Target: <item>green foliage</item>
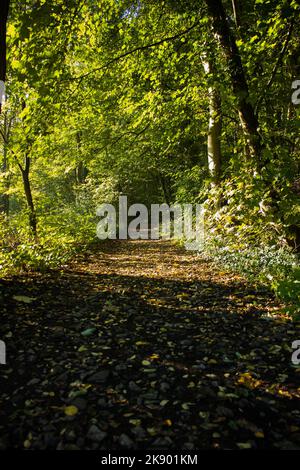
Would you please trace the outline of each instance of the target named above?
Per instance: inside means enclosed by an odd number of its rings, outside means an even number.
[[[221,186],[210,191],[210,195],[204,204],[206,208],[206,243],[203,252],[222,267],[239,273],[255,283],[269,286],[281,300],[287,303],[287,312],[296,319],[299,309],[299,283],[297,279],[299,271],[299,258],[293,249],[287,242],[285,231],[285,220],[291,217],[296,207],[291,204],[287,207],[283,219],[278,212],[274,217],[269,192],[253,178],[239,176],[233,181],[224,181]],[[221,207],[215,208],[215,201],[219,201]],[[285,205],[286,198],[282,198],[281,204]],[[288,200],[293,201],[291,194]]]
[[[0,229],[1,233],[0,258],[0,270],[2,274],[29,270],[43,271],[52,268],[56,268],[66,263],[75,253],[83,251],[95,240],[95,219],[89,215],[84,215],[79,213],[73,208],[67,207],[58,213],[45,216],[39,218],[39,235],[38,240],[34,241],[28,230],[26,218],[22,220],[19,215],[15,219],[11,219],[7,225],[7,220],[1,220]]]
[[[264,284],[274,291],[277,297],[286,303],[285,311],[295,319],[299,321],[300,303],[300,280],[299,257],[294,254],[292,250],[287,247],[264,245],[259,246],[251,245],[238,249],[234,246],[225,245],[220,243],[212,243],[205,246],[204,254],[209,257],[216,264],[228,270],[239,273],[254,283],[259,285]]]
[[[290,276],[283,280],[277,281],[273,284],[275,289],[276,294],[281,298],[287,303],[286,312],[298,321],[300,320],[300,268],[296,266],[290,274]]]
[[[299,195],[300,154],[299,149],[299,107],[291,105],[291,85],[299,71],[299,39],[295,33],[299,28],[299,4],[292,2],[243,2],[239,29],[234,26],[231,2],[223,2],[244,69],[249,93],[248,105],[253,107],[258,120],[262,147],[261,155],[251,155],[237,105],[245,90],[236,91],[232,85],[233,65],[226,58],[212,31],[213,22],[205,1],[173,2],[134,2],[107,0],[85,2],[53,0],[47,2],[28,1],[25,8],[15,1],[11,8],[7,32],[8,47],[7,102],[0,117],[1,141],[0,195],[9,199],[10,216],[1,226],[1,269],[44,269],[64,263],[72,254],[95,238],[95,210],[100,203],[116,203],[120,194],[127,194],[129,203],[203,203],[206,209],[207,249],[233,268],[270,283],[281,293],[285,290],[279,283],[289,282],[293,255],[288,246],[297,248],[300,228]],[[207,157],[207,136],[212,89],[218,90],[223,128],[220,138],[222,155],[220,184],[212,184]],[[27,226],[33,215],[37,217],[37,237],[35,243]],[[26,160],[31,195],[26,194],[24,179]],[[204,59],[212,61],[214,67],[206,74],[202,63]]]

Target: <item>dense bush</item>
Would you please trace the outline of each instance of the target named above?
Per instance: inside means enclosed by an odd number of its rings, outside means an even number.
[[[43,271],[48,269],[57,267],[65,263],[77,252],[84,250],[95,238],[95,220],[91,215],[78,214],[75,209],[66,208],[58,214],[53,214],[39,217],[39,234],[36,241],[27,229],[27,220],[23,220],[20,216],[12,218],[8,221],[2,218],[0,224],[1,241],[0,246],[0,271],[2,275],[15,272],[32,270]]]

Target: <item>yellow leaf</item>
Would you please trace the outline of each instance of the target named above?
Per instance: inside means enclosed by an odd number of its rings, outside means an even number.
[[[72,405],[65,407],[64,413],[68,416],[73,416],[77,414],[78,412],[78,408],[76,406]]]
[[[170,419],[166,419],[164,422],[165,425],[169,427],[173,426],[172,425],[172,421]]]
[[[214,359],[210,359],[208,362],[209,365],[213,365],[217,364],[217,361]]]
[[[239,448],[243,450],[244,449],[251,449],[252,447],[251,443],[237,443],[237,445]]]
[[[169,403],[169,400],[163,400],[160,402],[160,406],[164,407],[165,405]]]
[[[150,357],[149,355],[149,359],[153,360],[158,359],[159,359],[159,355],[154,353],[154,355],[153,353]]]
[[[129,423],[135,426],[140,426],[141,422],[141,420],[139,419],[131,419],[130,418]]]
[[[157,430],[156,429],[152,427],[152,428],[148,427],[150,428],[147,428],[147,432],[152,436],[155,436],[157,434]]]
[[[14,295],[13,298],[15,300],[18,302],[29,303],[33,302],[36,298],[20,295]]]

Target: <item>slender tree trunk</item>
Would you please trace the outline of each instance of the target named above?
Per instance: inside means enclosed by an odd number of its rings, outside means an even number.
[[[9,196],[7,192],[10,184],[9,177],[7,177],[8,165],[7,150],[8,142],[10,131],[11,122],[8,118],[6,111],[3,117],[3,127],[1,132],[3,153],[1,165],[1,171],[3,174],[3,194],[0,195],[0,212],[3,212],[7,217],[9,214]]]
[[[85,181],[88,174],[88,170],[83,160],[82,159],[82,133],[83,132],[79,131],[76,133],[77,147],[79,162],[76,168],[76,182],[79,184],[83,184]]]
[[[220,185],[222,160],[221,145],[222,121],[221,98],[219,91],[215,83],[208,88],[209,102],[209,120],[207,142],[208,168],[214,185]],[[214,73],[214,67],[211,59],[204,57],[202,59],[203,66],[206,74],[211,75]]]
[[[0,115],[2,111],[2,105],[5,98],[5,92],[6,70],[6,31],[9,6],[10,0],[1,0],[0,5]],[[4,119],[3,140],[3,151],[2,172],[7,172],[7,152],[6,129],[6,115]],[[8,216],[9,210],[9,196],[6,194],[1,195],[0,210]],[[5,185],[7,190],[7,179]]]
[[[31,187],[29,175],[30,173],[30,165],[31,161],[29,156],[27,154],[25,157],[25,164],[24,168],[20,165],[19,165],[22,175],[24,191],[26,197],[27,205],[29,213],[29,226],[35,238],[37,237],[37,222],[35,209],[33,200]]]
[[[262,144],[261,137],[258,130],[259,124],[250,100],[249,89],[241,59],[234,35],[229,26],[223,4],[221,0],[206,0],[209,15],[211,19],[214,33],[222,49],[226,59],[232,86],[237,105],[240,120],[247,144],[249,152],[249,156],[255,159],[258,169],[260,166]]]
[[[159,177],[160,184],[163,192],[165,202],[169,205],[171,205],[171,201],[170,192],[168,187],[167,182],[164,176],[160,172]]]
[[[8,196],[7,191],[9,188],[9,181],[6,175],[4,177],[4,192],[0,197],[0,212],[1,212],[7,216],[9,215],[9,194]],[[7,145],[4,141],[3,144],[3,158],[1,171],[5,174],[8,170],[7,149]]]
[[[28,143],[26,154],[25,152],[24,166],[19,162],[17,157],[14,153],[16,160],[17,164],[22,174],[23,186],[27,204],[29,219],[29,227],[36,241],[37,239],[37,219],[32,194],[30,179],[30,173],[31,159],[29,155],[31,147]],[[26,106],[25,100],[22,103],[22,109],[24,110]]]
[[[0,3],[0,114],[2,111],[2,99],[5,93],[6,69],[6,29],[10,0],[1,0]]]
[[[78,184],[83,184],[85,181],[88,174],[88,170],[83,161],[80,161],[76,169],[76,179]]]
[[[238,29],[241,25],[241,8],[239,0],[232,0],[232,6],[235,23],[235,24]]]

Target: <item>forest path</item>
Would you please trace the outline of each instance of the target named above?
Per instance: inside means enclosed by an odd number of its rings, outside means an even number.
[[[202,258],[164,241],[116,241],[97,245],[86,255],[79,256],[61,270],[43,274],[28,274],[0,282],[1,317],[0,338],[7,343],[7,366],[0,365],[0,448],[63,449],[149,449],[188,450],[210,448],[232,449],[239,448],[265,448],[298,449],[300,445],[299,371],[291,363],[291,344],[297,337],[295,326],[279,314],[279,307],[267,291],[255,289],[237,276],[219,271]]]

